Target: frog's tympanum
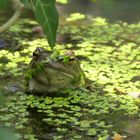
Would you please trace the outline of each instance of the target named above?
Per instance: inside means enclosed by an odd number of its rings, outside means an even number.
[[[38,93],[42,94],[56,92],[62,90],[60,89],[69,88],[77,88],[85,85],[85,81],[84,74],[80,66],[80,64],[78,60],[75,56],[73,52],[69,51],[65,52],[62,54],[58,53],[58,51],[50,52],[45,50],[45,49],[37,47],[35,51],[33,53],[33,57],[30,64],[31,74],[30,78],[28,80],[27,87],[28,85],[28,90],[32,93]]]

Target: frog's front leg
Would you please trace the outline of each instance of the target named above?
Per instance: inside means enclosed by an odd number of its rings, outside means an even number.
[[[35,79],[30,79],[28,83],[28,87],[27,91],[31,92],[32,93],[41,93],[41,94],[49,92],[48,91],[48,86],[44,85],[40,83]]]

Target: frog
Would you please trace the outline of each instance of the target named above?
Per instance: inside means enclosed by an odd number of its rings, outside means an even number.
[[[34,51],[32,55],[32,59],[29,65],[30,75],[31,75],[30,78],[28,78],[26,86],[27,86],[27,90],[28,92],[42,95],[51,93],[55,93],[61,91],[66,88],[77,88],[84,87],[86,84],[85,75],[81,67],[80,63],[78,59],[72,51],[65,51],[61,54],[60,52],[56,51],[49,51],[41,47],[37,47]]]

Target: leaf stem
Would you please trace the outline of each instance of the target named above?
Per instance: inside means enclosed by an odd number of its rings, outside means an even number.
[[[0,33],[4,32],[10,28],[18,19],[21,15],[25,8],[25,6],[20,2],[16,9],[16,10],[12,17],[5,23],[1,26],[0,27]]]

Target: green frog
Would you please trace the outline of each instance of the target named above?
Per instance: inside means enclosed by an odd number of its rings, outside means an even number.
[[[75,88],[84,87],[86,83],[85,80],[85,76],[80,66],[80,62],[79,61],[74,54],[74,52],[70,51],[63,52],[61,55],[60,52],[56,51],[51,52],[39,47],[38,46],[34,52],[33,51],[33,56],[29,66],[30,74],[30,78],[28,78],[27,83],[27,90],[32,93],[37,93],[41,94],[54,93],[59,91],[65,88]]]

